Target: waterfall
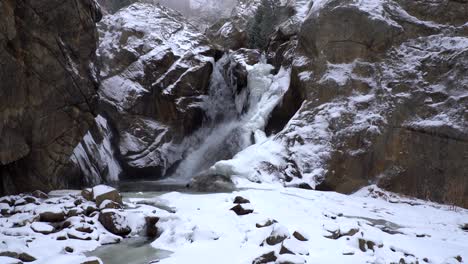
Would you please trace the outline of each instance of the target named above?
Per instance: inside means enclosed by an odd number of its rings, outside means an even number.
[[[192,141],[199,141],[190,148],[185,157],[174,173],[161,182],[175,184],[188,184],[194,176],[208,169],[218,161],[231,159],[236,154],[247,147],[266,139],[264,129],[267,123],[269,116],[274,108],[280,101],[289,86],[289,70],[281,69],[277,75],[270,74],[275,67],[262,61],[252,66],[247,65],[248,77],[248,85],[237,95],[230,80],[226,81],[223,75],[224,68],[229,61],[229,55],[225,55],[222,59],[216,62],[210,85],[210,91],[206,101],[206,111],[209,115],[205,126],[197,132]],[[288,82],[280,81],[286,78]]]

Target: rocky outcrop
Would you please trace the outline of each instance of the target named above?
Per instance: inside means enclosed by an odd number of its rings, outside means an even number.
[[[63,176],[62,171],[74,148],[94,121],[93,110],[95,106],[98,84],[96,79],[95,52],[97,44],[97,33],[95,23],[101,19],[101,14],[94,1],[90,0],[77,1],[33,0],[25,0],[13,1],[8,0],[0,2],[0,78],[1,82],[0,99],[0,172],[1,192],[33,191],[37,189],[45,190],[67,187],[75,180]]]
[[[113,146],[110,150],[98,151],[100,144],[82,142],[83,148],[87,150],[85,154],[76,152],[81,167],[104,168],[99,170],[95,170],[90,174],[97,174],[103,179],[135,178],[142,177],[155,179],[164,176],[169,169],[181,159],[187,147],[183,143],[184,139],[200,127],[206,115],[205,103],[216,53],[207,39],[178,13],[156,4],[144,3],[136,3],[111,15],[106,16],[99,25],[101,40],[98,53],[102,64],[100,95],[102,110],[106,117],[101,123],[101,127],[108,127],[101,130],[101,136],[104,131],[109,131],[106,141]],[[90,166],[85,164],[106,164],[106,159],[97,159],[102,152],[112,152],[111,160],[116,161],[117,166]]]
[[[320,183],[316,188],[350,193],[372,181],[389,190],[440,202],[468,206],[467,155],[459,155],[468,151],[468,129],[466,116],[468,83],[465,74],[468,63],[468,35],[462,22],[467,22],[466,15],[467,3],[451,1],[440,1],[432,3],[431,8],[445,8],[449,15],[431,16],[418,1],[399,1],[391,2],[369,1],[360,5],[350,1],[328,1],[324,6],[314,7],[302,25],[295,59],[293,63],[292,89],[305,101],[280,136],[300,169],[302,180]]]

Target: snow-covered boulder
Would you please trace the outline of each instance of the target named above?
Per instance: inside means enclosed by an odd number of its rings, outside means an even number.
[[[45,234],[49,234],[53,232],[55,228],[52,226],[48,224],[40,222],[35,222],[31,224],[31,229],[35,231],[34,232]]]
[[[99,215],[99,222],[110,232],[116,235],[123,236],[130,234],[132,230],[128,224],[126,217],[124,214],[112,209],[104,209]]]
[[[119,192],[114,188],[109,186],[103,185],[98,185],[92,188],[93,194],[93,198],[96,203],[96,204],[99,208],[103,202],[107,200],[120,204],[122,204],[122,198]]]

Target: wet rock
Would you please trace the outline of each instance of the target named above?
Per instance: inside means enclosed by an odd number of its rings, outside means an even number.
[[[102,203],[106,200],[107,200],[120,204],[122,204],[122,198],[119,192],[114,188],[104,185],[98,185],[93,188],[93,197],[96,202],[96,206],[100,207]]]
[[[98,219],[101,224],[110,232],[116,235],[123,236],[130,234],[131,230],[131,228],[129,227],[125,216],[117,211],[110,209],[106,209],[101,212]]]
[[[267,253],[266,253],[257,258],[253,260],[252,264],[264,264],[272,262],[274,262],[278,259],[277,258],[274,251],[272,251]]]
[[[246,204],[251,202],[249,200],[245,198],[240,196],[236,196],[233,202],[235,204]]]
[[[237,205],[231,208],[230,210],[235,212],[236,214],[240,216],[249,214],[254,212],[254,210],[252,209],[250,204],[237,204]]]

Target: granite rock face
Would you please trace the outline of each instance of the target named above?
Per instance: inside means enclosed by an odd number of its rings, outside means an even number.
[[[468,66],[468,36],[466,29],[468,3],[461,1],[432,1],[429,9],[445,10],[444,14],[431,13],[421,1],[364,1],[360,6],[353,1],[327,1],[322,7],[313,8],[302,25],[298,38],[298,45],[293,63],[293,76],[289,93],[298,95],[303,104],[284,131],[280,133],[299,166],[302,176],[318,183],[317,188],[349,193],[371,183],[375,183],[389,190],[435,201],[468,206],[468,118],[466,111],[468,104],[468,81],[465,74]]]
[[[33,191],[37,189],[47,190],[69,186],[75,180],[68,178],[61,173],[75,146],[82,138],[94,120],[93,112],[96,104],[98,83],[96,79],[95,54],[98,36],[95,24],[101,19],[101,13],[94,1],[19,0],[15,1],[6,0],[0,3],[0,121],[0,179],[2,192]]]
[[[121,178],[157,178],[165,175],[172,165],[181,159],[184,151],[183,141],[201,126],[206,114],[206,99],[214,63],[217,52],[211,46],[209,41],[179,13],[157,4],[147,3],[135,3],[113,14],[107,15],[99,25],[100,41],[98,53],[102,71],[100,75],[101,83],[99,91],[101,116],[96,121],[99,128],[97,135],[90,134],[75,151],[74,171],[80,171],[91,185],[103,181],[115,181]],[[100,137],[104,140],[94,140]]]

